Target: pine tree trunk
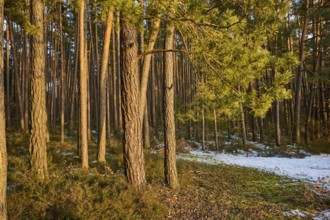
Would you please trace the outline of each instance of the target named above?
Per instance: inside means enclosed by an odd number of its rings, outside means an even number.
[[[113,119],[114,127],[115,131],[118,131],[118,109],[117,105],[118,101],[117,88],[117,62],[119,62],[117,59],[116,53],[117,51],[117,46],[116,41],[115,28],[113,28],[112,35],[112,68],[112,75],[113,101],[114,108],[113,109]],[[110,82],[111,82],[109,77],[109,99],[110,97]]]
[[[274,107],[275,125],[275,140],[276,146],[280,146],[281,144],[281,138],[280,121],[280,102],[277,100],[276,99],[274,103]],[[276,69],[274,69],[273,72],[274,79],[278,73]],[[277,50],[277,49],[275,46],[275,54]]]
[[[76,17],[76,25],[77,27],[75,33],[74,53],[74,69],[72,78],[73,80],[71,99],[70,108],[70,112],[69,127],[69,131],[73,131],[75,122],[75,105],[77,98],[76,94],[77,88],[77,80],[79,57],[78,48],[80,47],[79,36],[79,19],[77,15]]]
[[[63,143],[65,138],[64,136],[65,134],[65,90],[66,86],[65,79],[66,75],[65,77],[64,66],[65,66],[64,57],[64,47],[62,25],[63,27],[62,20],[62,16],[61,3],[59,3],[59,12],[60,22],[60,46],[61,64],[60,68],[61,86],[61,94],[60,113],[60,128],[61,132],[60,139],[61,143]]]
[[[111,95],[110,88],[110,77],[111,79],[110,71],[108,71],[108,80],[107,84],[106,99],[106,137],[107,143],[110,143],[111,135],[111,115],[110,100]]]
[[[121,74],[122,90],[122,102],[123,120],[124,130],[123,147],[124,157],[125,175],[128,183],[138,188],[143,188],[146,184],[146,180],[144,166],[144,158],[142,146],[142,130],[141,121],[139,115],[140,111],[139,98],[139,81],[138,64],[137,53],[138,49],[136,39],[137,34],[134,26],[129,20],[121,20],[121,62],[122,70]]]
[[[9,25],[8,20],[7,18],[6,35],[6,98],[6,111],[7,127],[10,127],[11,125],[11,115],[10,98],[11,98],[10,93],[10,54],[9,46],[10,38],[10,27],[9,29],[10,23]]]
[[[256,132],[257,128],[256,124],[255,120],[256,121],[254,116],[252,114],[251,119],[251,125],[252,129],[251,127],[252,131],[252,141],[255,142],[256,142],[256,138],[257,140],[256,136]]]
[[[7,162],[6,141],[6,130],[5,107],[5,101],[4,78],[4,62],[3,45],[4,41],[2,40],[0,43],[0,219],[5,220],[7,219],[7,207],[6,202],[7,180]],[[4,1],[0,0],[0,36],[4,35],[3,31],[4,17]],[[7,30],[8,32],[8,25]]]
[[[122,107],[122,103],[121,90],[122,92],[121,83],[121,73],[122,73],[121,69],[121,65],[120,60],[121,55],[120,44],[121,46],[120,31],[118,27],[116,32],[117,38],[117,42],[116,40],[117,47],[116,45],[117,51],[117,91],[118,99],[117,97],[118,102],[116,108],[117,106],[117,110],[118,114],[116,117],[118,117],[118,133],[120,137],[122,133],[123,123],[123,117],[121,109]],[[117,17],[117,25],[120,26],[120,17],[118,12]]]
[[[150,147],[150,134],[149,117],[148,110],[147,106],[145,106],[143,121],[143,131],[144,137],[143,135],[144,148],[145,148],[149,149]]]
[[[164,121],[165,125],[164,129],[165,141],[165,153],[164,157],[165,173],[165,184],[171,188],[175,188],[179,187],[176,165],[176,140],[175,129],[174,106],[174,87],[173,64],[173,53],[167,52],[165,55],[165,60],[164,67],[165,65],[164,80]],[[173,49],[174,31],[174,27],[170,24],[168,24],[166,31],[165,49],[168,50]]]
[[[323,123],[323,132],[326,137],[329,137],[330,133],[329,130],[330,124],[330,120],[327,119],[329,119],[327,111],[328,112],[330,112],[330,108],[329,110],[330,105],[325,101],[325,90],[326,90],[323,82],[321,82],[319,83],[320,101],[321,115]],[[328,93],[329,95],[329,92]],[[329,101],[328,102],[329,104]]]
[[[46,144],[47,142],[47,135],[48,131],[47,126],[47,120],[45,78],[45,42],[43,30],[44,7],[44,2],[41,0],[32,0],[32,24],[38,28],[36,32],[32,36],[32,53],[31,90],[31,119],[30,142],[31,164],[31,168],[39,180],[43,180],[48,177]]]
[[[85,58],[84,71],[86,74],[87,81],[86,85],[87,101],[87,141],[88,143],[91,139],[91,88],[90,79],[89,62],[91,54],[87,52],[92,48],[88,48],[87,34],[87,30],[85,33],[85,48],[84,52]]]
[[[247,143],[246,129],[245,118],[244,110],[243,105],[244,104],[240,103],[241,120],[242,132],[242,144],[245,146]]]
[[[144,114],[144,108],[146,105],[147,95],[148,79],[151,61],[151,54],[147,54],[144,58],[143,66],[142,68],[141,87],[141,92],[140,101],[141,111],[139,115],[141,121],[142,121]],[[160,18],[156,17],[153,23],[153,25],[152,30],[148,45],[146,52],[151,51],[155,48],[154,47],[158,34],[160,26]]]
[[[24,42],[23,45],[24,45],[23,52],[23,58],[22,60],[24,67],[23,71],[22,69],[24,82],[22,85],[23,89],[22,88],[24,99],[24,123],[26,126],[26,133],[28,133],[29,119],[29,101],[30,103],[29,94],[29,86],[30,72],[29,53],[29,35],[28,37],[25,33],[23,39]]]
[[[217,116],[215,108],[213,109],[214,117],[214,128],[215,142],[215,148],[218,149],[219,145],[218,140],[217,121]]]
[[[281,138],[280,121],[280,117],[279,106],[279,102],[277,99],[274,104],[275,106],[275,121],[276,133],[275,138],[276,146],[280,146],[281,144]]]
[[[305,56],[305,52],[304,48],[308,26],[309,16],[309,0],[305,0],[305,13],[303,28],[299,47],[300,53],[300,64],[298,68],[298,72],[296,80],[295,102],[295,111],[294,109],[295,114],[294,131],[293,138],[293,142],[299,144],[300,142],[300,125],[301,105],[301,95],[302,85],[303,71]]]
[[[109,8],[106,26],[105,29],[104,39],[104,43],[102,55],[101,66],[99,93],[100,93],[99,121],[99,125],[98,150],[98,161],[100,162],[104,162],[106,161],[105,157],[106,149],[106,115],[107,105],[106,107],[107,102],[106,97],[107,99],[107,93],[108,73],[107,75],[108,68],[109,54],[111,34],[113,18],[113,13],[111,8]]]
[[[19,108],[19,113],[20,129],[21,131],[25,131],[26,129],[26,127],[24,123],[24,111],[22,94],[21,89],[21,81],[19,71],[18,65],[19,66],[17,55],[17,51],[16,49],[13,31],[13,23],[9,21],[8,24],[8,26],[10,30],[10,37],[11,47],[13,58],[13,66],[14,76],[15,80],[13,80],[16,86],[17,103]]]
[[[263,119],[262,117],[258,117],[258,121],[259,133],[259,142],[262,143],[264,142],[263,131]],[[262,94],[261,87],[262,82],[259,80],[257,80],[257,84],[258,98],[260,98]]]
[[[85,54],[85,29],[84,25],[85,11],[85,5],[84,1],[80,1],[79,16],[79,56],[80,60],[79,65],[80,63],[79,86],[80,86],[79,91],[79,115],[80,119],[79,128],[79,139],[81,152],[81,156],[82,168],[88,169],[89,166],[88,161],[88,144],[87,117],[88,117],[87,113],[88,85],[88,78],[86,68],[86,62],[87,62]]]
[[[152,127],[154,131],[157,127],[157,123],[156,118],[157,120],[156,113],[156,88],[155,71],[155,65],[154,56],[152,56],[151,64],[152,62],[151,71],[151,92],[150,90],[151,96],[151,115]]]
[[[153,55],[149,54],[144,57],[143,61],[142,70],[140,89],[140,111],[139,116],[141,121],[143,121],[143,132],[144,147],[146,148],[150,148],[150,139],[149,118],[148,120],[149,114],[148,109],[146,105],[147,99],[147,92],[149,75],[151,63],[151,58],[152,56]],[[153,22],[152,30],[151,31],[151,35],[149,39],[147,50],[147,52],[153,50],[158,35],[160,24],[160,18],[156,17],[154,21]],[[144,36],[145,35],[141,34],[141,52],[144,52],[142,46],[144,43]]]

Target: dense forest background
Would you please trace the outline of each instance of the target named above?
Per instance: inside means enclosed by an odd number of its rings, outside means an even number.
[[[242,146],[247,145],[248,141],[264,143],[270,146],[321,144],[329,145],[330,129],[330,2],[325,0],[237,0],[233,1],[181,0],[164,1],[152,0],[129,1],[113,0],[1,0],[0,35],[4,37],[0,44],[0,102],[1,196],[0,219],[5,218],[6,176],[7,165],[5,132],[19,131],[29,136],[29,159],[32,172],[41,182],[49,177],[47,162],[47,143],[52,140],[52,131],[60,131],[60,142],[75,141],[82,168],[90,168],[88,148],[92,140],[97,143],[97,161],[106,164],[106,149],[114,137],[122,139],[125,176],[128,183],[142,189],[147,183],[143,150],[164,142],[164,160],[165,184],[174,190],[179,186],[176,164],[176,140],[182,139],[198,141],[205,150],[212,141],[214,149],[221,149],[223,142],[239,139]]]

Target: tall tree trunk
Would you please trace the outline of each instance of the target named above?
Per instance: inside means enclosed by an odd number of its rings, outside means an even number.
[[[116,45],[117,43],[116,49],[117,47],[117,74],[117,94],[118,96],[117,100],[118,102],[116,107],[117,107],[118,116],[115,117],[118,117],[118,133],[121,137],[123,125],[123,117],[121,109],[122,104],[121,91],[122,91],[121,84],[121,73],[122,75],[120,59],[121,55],[120,44],[121,46],[120,31],[120,30],[118,27],[116,33],[117,38]],[[118,26],[119,27],[120,25],[120,17],[118,12],[117,16],[117,20],[116,22]]]
[[[275,137],[275,141],[277,146],[280,146],[281,144],[281,138],[280,121],[280,115],[279,108],[280,108],[279,106],[280,104],[278,100],[276,100],[274,104],[275,106],[275,112],[274,110],[275,118],[276,132]]]
[[[16,86],[17,100],[19,109],[20,129],[21,131],[25,131],[26,129],[26,127],[24,123],[24,111],[22,94],[21,89],[21,82],[18,65],[19,66],[17,55],[17,52],[15,43],[14,34],[14,27],[13,23],[9,21],[8,24],[8,25],[10,31],[10,35],[11,47],[13,58],[13,68],[15,80],[12,81],[15,82]]]
[[[60,68],[61,86],[61,94],[60,113],[60,125],[61,133],[60,137],[61,143],[63,143],[65,138],[64,136],[65,134],[65,90],[66,86],[65,81],[65,72],[64,68],[65,64],[64,59],[64,50],[63,33],[62,28],[63,30],[62,17],[62,9],[61,11],[62,6],[60,2],[59,4],[59,8],[60,26],[60,46],[61,64]]]
[[[308,24],[309,18],[309,0],[305,0],[305,12],[304,19],[303,28],[301,36],[299,48],[300,52],[300,64],[298,68],[298,72],[296,80],[295,102],[295,118],[294,127],[293,142],[299,144],[300,142],[300,125],[301,105],[301,96],[302,84],[303,70],[305,58],[305,52],[304,48],[305,42],[307,35]]]
[[[174,105],[174,87],[173,58],[173,53],[167,52],[165,55],[165,60],[164,64],[165,68],[164,77],[164,120],[165,150],[164,160],[165,170],[165,184],[171,188],[175,188],[179,187],[179,181],[178,183],[176,164],[176,141],[175,128]],[[165,50],[169,50],[173,49],[174,31],[174,27],[169,23],[166,29]]]
[[[77,15],[76,18],[76,22],[75,20],[76,26],[74,46],[74,69],[72,79],[72,90],[70,107],[69,118],[69,131],[72,131],[74,127],[75,121],[75,114],[74,114],[76,98],[77,85],[77,81],[78,65],[79,56],[78,52],[79,44],[79,24],[78,26],[79,20]]]
[[[140,87],[140,111],[139,116],[141,121],[143,121],[143,132],[144,147],[149,149],[150,145],[150,132],[149,121],[148,116],[149,118],[149,113],[148,109],[146,105],[147,99],[147,92],[149,75],[151,63],[151,59],[152,55],[148,54],[143,58],[142,73]],[[157,16],[153,22],[153,24],[147,48],[147,51],[152,51],[154,47],[158,35],[160,24],[160,18],[158,17]],[[145,52],[143,50],[144,40],[144,36],[145,35],[141,34],[141,52]],[[143,4],[143,1],[141,1],[141,4]]]
[[[215,142],[215,147],[217,150],[219,145],[218,141],[218,138],[217,119],[216,109],[214,107],[213,111],[214,115],[214,128]]]
[[[117,62],[119,62],[119,60],[117,60],[117,56],[116,54],[117,50],[116,37],[115,32],[115,28],[113,28],[112,35],[112,68],[112,79],[113,99],[113,107],[114,105],[113,112],[114,130],[117,131],[118,131],[118,120],[119,122],[118,116],[119,118],[117,103],[118,105],[118,100],[117,81]],[[111,81],[109,77],[109,99],[110,97],[110,85]],[[110,107],[109,109],[109,114],[110,112]],[[110,113],[109,116],[110,118]]]
[[[91,84],[90,73],[89,68],[90,66],[88,61],[90,60],[91,54],[87,52],[91,50],[91,48],[88,48],[87,33],[86,35],[87,31],[86,29],[85,36],[85,53],[84,51],[85,58],[84,71],[86,74],[87,81],[86,85],[87,91],[86,89],[87,97],[87,141],[88,143],[91,139]]]
[[[275,124],[275,140],[276,146],[280,146],[281,144],[281,138],[280,121],[280,102],[277,100],[275,100],[274,104],[274,108]],[[274,80],[278,73],[276,69],[273,70]],[[277,50],[276,48],[275,51]]]
[[[122,88],[122,102],[123,120],[124,130],[123,147],[124,157],[125,175],[128,183],[138,188],[143,188],[146,184],[146,180],[144,166],[144,158],[142,146],[142,132],[141,121],[139,115],[140,111],[139,98],[139,83],[138,60],[137,53],[138,49],[136,39],[137,35],[136,30],[132,22],[125,18],[126,19],[121,21],[121,62],[122,70],[121,74]]]
[[[157,127],[157,123],[156,118],[157,120],[156,111],[156,90],[157,84],[156,86],[155,71],[155,60],[153,55],[151,60],[152,64],[151,69],[151,92],[150,90],[151,96],[151,105],[152,125],[154,131]]]
[[[148,79],[151,61],[151,54],[147,54],[144,58],[143,66],[142,68],[141,87],[141,92],[140,101],[141,111],[139,114],[140,120],[142,121],[144,114],[144,109],[146,105],[147,95]],[[156,17],[153,23],[153,25],[152,30],[148,45],[146,52],[152,51],[154,48],[155,43],[158,35],[160,24],[160,18]]]
[[[7,127],[10,127],[11,125],[11,115],[10,98],[11,98],[10,93],[10,53],[9,47],[10,37],[10,23],[9,25],[8,20],[7,18],[6,35],[6,117]],[[1,23],[0,25],[2,25]]]
[[[0,42],[0,219],[6,220],[7,218],[6,192],[7,190],[7,163],[6,140],[6,133],[5,128],[6,130],[5,107],[5,101],[4,78],[4,62],[3,45],[4,41],[2,39]],[[0,36],[3,36],[4,12],[4,1],[0,0]],[[7,30],[8,32],[8,25]]]
[[[47,126],[47,120],[45,78],[45,42],[43,30],[44,16],[44,0],[32,0],[32,24],[38,28],[36,32],[32,36],[32,53],[31,90],[31,121],[30,140],[31,166],[32,172],[34,172],[38,179],[43,180],[48,177],[46,144],[47,142],[47,135],[48,131]]]
[[[105,157],[106,147],[106,113],[107,105],[106,107],[107,102],[106,97],[107,99],[107,90],[108,76],[107,72],[109,57],[109,53],[111,34],[113,18],[113,12],[111,8],[109,8],[106,26],[105,28],[104,41],[101,64],[100,83],[99,89],[100,89],[99,93],[100,93],[99,121],[99,126],[98,149],[98,161],[100,162],[104,162],[106,161]]]
[[[263,119],[262,117],[258,117],[258,121],[259,133],[259,142],[262,143],[263,143],[264,140],[263,135]],[[262,82],[259,80],[257,80],[257,86],[258,98],[260,98],[262,94],[261,87]]]
[[[205,148],[205,115],[204,104],[202,107],[202,149],[204,152]]]
[[[257,129],[255,117],[252,115],[251,118],[251,126],[252,132],[251,130],[252,134],[252,141],[255,142],[256,142],[257,137],[256,139],[256,133]]]
[[[244,104],[240,103],[240,108],[241,118],[242,134],[242,144],[245,146],[247,143],[246,128],[245,117],[243,105]]]
[[[106,97],[106,130],[107,142],[110,143],[111,137],[111,115],[112,115],[110,106],[111,100],[110,102],[111,93],[110,89],[111,83],[111,76],[109,68],[108,69],[107,76],[108,80],[107,80]],[[115,73],[113,70],[113,75],[114,77]],[[112,102],[115,103],[115,101]]]
[[[149,118],[148,109],[146,105],[144,109],[143,126],[143,143],[144,148],[150,148],[150,133]]]
[[[80,88],[79,89],[79,110],[80,116],[79,131],[79,140],[81,152],[81,156],[82,168],[88,169],[89,166],[88,161],[88,142],[87,119],[87,102],[88,96],[87,92],[88,86],[88,78],[86,69],[86,65],[85,44],[85,27],[84,23],[85,19],[85,2],[80,0],[79,17],[79,55],[80,61],[79,66],[80,64],[79,84]]]
[[[22,60],[24,68],[22,71],[24,80],[24,82],[22,85],[22,91],[24,91],[23,95],[24,99],[23,98],[24,110],[24,123],[26,126],[26,133],[28,133],[29,119],[29,101],[30,103],[29,96],[29,84],[30,74],[29,51],[29,35],[28,37],[25,33],[23,39],[24,42],[23,45],[23,58]]]

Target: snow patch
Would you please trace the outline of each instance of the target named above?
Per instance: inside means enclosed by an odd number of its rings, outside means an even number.
[[[315,217],[312,219],[317,220],[329,220],[330,218],[330,209],[326,209],[328,210],[325,210],[320,213]]]
[[[305,218],[309,216],[309,213],[305,211],[301,211],[297,209],[295,210],[291,210],[283,213],[284,215],[285,216],[293,218],[296,217],[301,218]]]
[[[327,179],[330,174],[330,155],[318,155],[308,156],[304,158],[263,157],[258,157],[254,155],[249,155],[247,156],[243,154],[233,155],[225,153],[208,152],[204,152],[200,150],[194,150],[190,152],[192,154],[183,154],[178,156],[178,158],[196,161],[214,165],[221,164],[237,165],[239,166],[256,168],[262,170],[272,172],[278,175],[289,177],[302,180],[317,183],[321,182],[318,180],[322,179]],[[330,181],[325,181],[320,183],[326,188],[330,189]]]
[[[314,220],[329,220],[330,218],[330,210],[328,209],[323,211],[319,213],[315,216],[308,212],[306,211],[302,211],[298,209],[294,209],[296,210],[292,210],[284,212],[283,215],[290,218],[307,218],[313,216],[315,217],[311,218]]]

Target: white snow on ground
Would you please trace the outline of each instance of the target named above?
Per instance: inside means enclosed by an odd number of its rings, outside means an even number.
[[[298,209],[294,209],[296,210],[292,210],[284,212],[283,215],[290,218],[298,218],[298,219],[311,217],[314,216],[313,219],[314,220],[329,220],[330,218],[330,210],[328,209],[323,211],[319,213],[315,216],[316,215],[311,215],[310,213],[306,211],[302,211]]]
[[[293,217],[304,218],[308,217],[309,215],[309,213],[305,211],[301,211],[297,209],[295,210],[291,210],[283,213],[284,215],[285,216],[293,218]]]
[[[210,164],[226,164],[242,166],[247,167],[251,167],[263,170],[272,172],[276,174],[306,181],[317,182],[320,178],[324,178],[322,182],[325,187],[329,189],[330,187],[330,155],[318,155],[308,156],[304,158],[293,158],[271,157],[261,157],[253,156],[247,157],[241,154],[239,155],[233,155],[225,153],[208,152],[204,152],[200,150],[194,150],[187,154],[178,155],[178,158],[202,162]]]
[[[312,219],[317,220],[329,220],[330,218],[330,209],[326,209],[328,210],[325,210],[320,213],[315,217]]]

